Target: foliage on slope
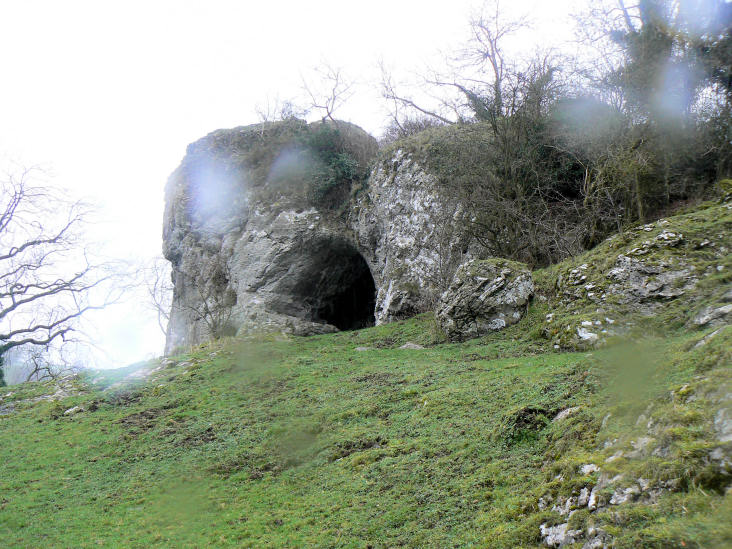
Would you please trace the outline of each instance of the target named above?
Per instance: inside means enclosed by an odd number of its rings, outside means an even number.
[[[633,311],[622,341],[609,340],[606,348],[577,351],[546,336],[546,315],[555,312],[570,324],[598,306],[582,294],[571,299],[558,293],[534,301],[525,319],[501,332],[461,344],[443,344],[430,315],[364,330],[306,338],[268,336],[220,342],[190,350],[189,354],[117,373],[99,372],[69,381],[57,400],[40,399],[57,391],[52,385],[27,384],[9,388],[0,401],[0,534],[6,546],[143,547],[155,546],[320,547],[538,547],[549,529],[563,527],[576,535],[576,548],[591,539],[612,540],[616,547],[722,547],[732,545],[728,423],[732,328],[700,326],[688,321],[704,308],[721,301],[728,285],[726,266],[654,311]],[[692,246],[697,234],[730,231],[718,204],[670,220],[689,242],[685,259],[718,265],[706,247]],[[579,260],[599,270],[618,252],[612,241]],[[556,288],[556,274],[570,271],[582,263],[571,262],[534,274],[542,288]],[[642,228],[630,240],[654,237]],[[408,341],[426,348],[400,349]],[[595,509],[584,500],[595,493]]]
[[[731,300],[732,263],[732,201],[706,202],[686,212],[645,225],[635,227],[611,237],[591,251],[534,273],[541,298],[547,300],[550,309],[544,323],[543,334],[561,347],[576,348],[587,347],[640,328],[646,333],[662,334],[689,326],[710,325],[703,318],[704,311],[722,310]]]

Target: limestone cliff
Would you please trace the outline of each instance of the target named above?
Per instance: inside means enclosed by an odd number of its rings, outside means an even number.
[[[461,262],[478,255],[465,228],[464,210],[461,204],[443,196],[436,179],[413,156],[401,149],[383,153],[370,175],[367,187],[357,198],[352,210],[351,223],[358,247],[370,264],[377,288],[375,317],[377,323],[388,322],[433,309],[442,292],[449,286],[455,271]]]
[[[217,131],[190,145],[183,161],[167,181],[163,252],[173,265],[174,297],[166,347],[168,351],[185,344],[199,343],[211,337],[248,330],[275,329],[303,335],[356,328],[406,317],[431,309],[461,261],[471,257],[460,205],[442,199],[433,177],[406,153],[398,149],[377,157],[376,141],[356,126],[344,123],[312,124],[294,120]]]

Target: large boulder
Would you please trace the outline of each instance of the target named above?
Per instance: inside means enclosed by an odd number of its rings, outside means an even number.
[[[449,288],[441,296],[437,312],[437,319],[442,329],[451,341],[458,341],[477,337],[492,331],[499,330],[520,320],[526,311],[529,302],[534,292],[534,285],[530,271],[525,264],[502,259],[490,259],[486,260],[473,260],[461,265],[457,271]]]
[[[355,199],[351,217],[351,224],[359,246],[372,268],[377,288],[375,317],[378,324],[404,319],[433,309],[435,303],[450,281],[457,267],[466,260],[475,258],[480,253],[466,228],[468,224],[466,210],[459,200],[445,195],[438,180],[418,157],[406,149],[382,152],[370,176],[367,187]]]
[[[273,330],[305,335],[365,327],[374,323],[375,289],[370,267],[351,236],[342,211],[348,207],[352,192],[364,182],[377,148],[376,140],[358,127],[343,122],[311,124],[293,120],[216,131],[190,145],[180,166],[173,172],[167,184],[164,224],[164,255],[172,263],[174,291],[165,351],[169,353],[180,347],[239,332]]]
[[[360,128],[344,122],[312,123],[294,119],[212,132],[189,146],[182,162],[167,183],[164,225],[164,254],[173,266],[174,298],[168,330],[166,352],[222,335],[263,330],[278,330],[301,335],[356,328],[398,320],[432,310],[459,265],[468,260],[483,258],[488,251],[471,236],[469,210],[436,166],[461,164],[444,151],[432,163],[419,143],[452,142],[452,134],[443,129],[409,142],[403,141],[378,152],[376,141]]]

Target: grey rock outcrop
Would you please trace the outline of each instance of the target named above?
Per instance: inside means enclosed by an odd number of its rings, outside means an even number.
[[[546,524],[542,524],[540,528],[542,540],[549,547],[559,547],[574,543],[579,539],[580,539],[583,533],[581,530],[570,530],[568,523],[563,523],[555,526],[547,526]]]
[[[173,265],[174,299],[169,325],[166,352],[222,335],[261,330],[307,335],[388,322],[431,310],[460,263],[477,255],[465,230],[465,215],[459,203],[442,199],[437,181],[411,155],[400,150],[383,153],[376,159],[376,141],[360,129],[347,123],[323,124],[292,120],[271,124],[219,130],[190,145],[183,160],[167,182],[164,227],[164,254]],[[345,188],[335,187],[317,147],[331,142],[336,136],[339,149],[364,172],[362,180],[352,177]]]
[[[448,338],[454,341],[476,337],[518,322],[522,317],[534,292],[534,286],[531,274],[527,266],[516,262],[500,259],[471,260],[458,269],[449,288],[441,297],[437,315],[438,322]]]
[[[708,307],[704,309],[693,319],[693,323],[698,326],[721,326],[729,323],[729,321],[732,317],[732,303],[718,307]]]
[[[367,188],[355,203],[352,224],[358,244],[372,267],[377,288],[375,319],[380,323],[406,318],[433,308],[440,295],[449,284],[457,267],[466,260],[479,255],[465,229],[465,210],[459,202],[444,197],[437,180],[415,158],[399,148],[378,163],[371,174]]]
[[[165,351],[240,331],[277,329],[303,336],[362,326],[373,322],[373,281],[368,265],[356,247],[345,220],[322,199],[330,189],[327,169],[313,148],[314,137],[340,140],[337,150],[344,151],[361,166],[367,166],[376,151],[376,141],[361,129],[342,122],[336,127],[293,120],[264,126],[258,125],[214,132],[188,147],[186,156],[167,182],[164,227],[164,253],[173,265],[174,296]],[[325,206],[312,199],[315,192]]]

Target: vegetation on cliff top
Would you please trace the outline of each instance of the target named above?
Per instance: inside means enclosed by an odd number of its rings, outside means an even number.
[[[387,132],[386,162],[395,147],[411,153],[440,183],[446,200],[455,200],[469,211],[467,229],[489,255],[519,260],[535,266],[548,265],[590,249],[610,235],[638,222],[650,222],[672,211],[685,201],[707,199],[716,181],[732,176],[731,126],[732,90],[729,62],[732,52],[732,6],[723,0],[641,0],[631,5],[624,2],[590,2],[577,20],[581,55],[575,58],[557,51],[540,51],[513,60],[507,52],[506,40],[527,26],[525,19],[510,20],[496,1],[486,3],[471,23],[471,40],[441,72],[424,76],[427,96],[440,99],[421,105],[396,90],[390,74],[384,74],[383,93],[393,104],[391,128]]]
[[[324,211],[341,209],[348,201],[352,188],[363,183],[368,176],[370,165],[377,148],[376,141],[359,127],[342,121],[327,121],[308,124],[304,120],[290,118],[282,121],[260,123],[244,127],[216,131],[189,146],[184,166],[187,173],[193,173],[200,164],[215,164],[222,170],[230,172],[237,185],[247,185],[251,190],[251,200],[275,211],[283,207],[315,206]]]

